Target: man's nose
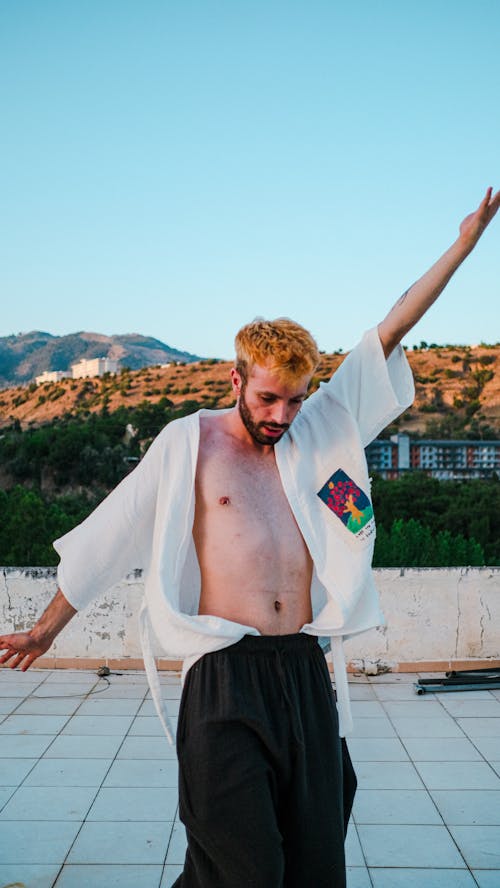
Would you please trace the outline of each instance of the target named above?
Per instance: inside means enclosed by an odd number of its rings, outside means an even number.
[[[272,417],[272,421],[277,425],[284,425],[288,424],[287,405],[283,402],[278,402],[273,405]]]

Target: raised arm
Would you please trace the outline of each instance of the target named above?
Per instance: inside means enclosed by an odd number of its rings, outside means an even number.
[[[458,238],[433,266],[403,294],[385,318],[378,326],[379,335],[386,358],[406,334],[420,319],[441,293],[454,273],[474,247],[500,206],[500,191],[493,197],[490,187],[477,210],[466,217],[460,226]]]

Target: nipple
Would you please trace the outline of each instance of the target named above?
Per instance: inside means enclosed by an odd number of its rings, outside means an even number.
[[[229,505],[230,503],[230,498],[227,496],[223,496],[219,498],[219,503],[222,505]]]
[[[275,600],[274,605],[276,611],[279,611],[281,608],[281,602],[277,600]]]

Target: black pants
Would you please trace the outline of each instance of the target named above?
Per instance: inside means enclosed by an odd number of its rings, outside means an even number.
[[[193,665],[186,676],[180,707],[177,736],[180,817],[187,830],[188,845],[183,873],[174,884],[176,888],[346,888],[344,840],[356,788],[356,779],[345,741],[339,739],[337,712],[328,669],[317,639],[303,633],[281,636],[245,636],[241,641],[220,651],[207,654]]]

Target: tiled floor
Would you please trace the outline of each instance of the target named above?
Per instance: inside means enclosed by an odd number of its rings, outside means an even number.
[[[12,883],[39,888],[169,888],[182,868],[186,837],[177,815],[177,769],[175,751],[163,737],[143,673],[126,673],[101,680],[92,672],[31,670],[24,674],[5,669],[0,671],[0,888]],[[356,732],[348,742],[360,784],[347,840],[348,886],[354,888],[500,888],[500,691],[459,692],[417,696],[412,685],[417,676],[392,674],[368,678],[350,678]],[[180,699],[180,680],[175,674],[162,674],[161,683],[174,723]]]

